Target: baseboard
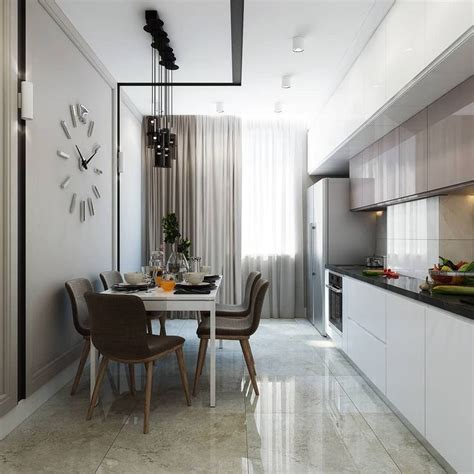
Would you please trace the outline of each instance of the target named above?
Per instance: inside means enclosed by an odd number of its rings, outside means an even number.
[[[74,377],[77,366],[77,361],[75,361],[52,379],[41,387],[26,399],[20,401],[16,407],[0,418],[0,441],[4,438],[38,409],[70,381]]]

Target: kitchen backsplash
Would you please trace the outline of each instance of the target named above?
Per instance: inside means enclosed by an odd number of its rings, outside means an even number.
[[[427,269],[437,263],[439,254],[454,261],[463,260],[474,261],[474,196],[458,195],[450,195],[425,199],[391,206],[385,211],[377,216],[376,252],[380,255],[387,255],[388,266],[403,274],[423,278],[427,275]]]

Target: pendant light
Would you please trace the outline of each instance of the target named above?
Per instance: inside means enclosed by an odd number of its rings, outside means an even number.
[[[159,18],[156,10],[147,10],[145,14],[146,23],[144,30],[151,34],[153,38],[151,49],[152,54],[151,63],[151,78],[153,84],[159,83],[161,85],[153,85],[151,92],[151,114],[145,119],[146,133],[146,147],[152,149],[154,154],[154,167],[170,168],[177,155],[177,140],[174,131],[173,90],[173,71],[179,68],[175,63],[176,59],[173,50],[169,45],[170,41],[167,34],[162,28],[164,24]]]

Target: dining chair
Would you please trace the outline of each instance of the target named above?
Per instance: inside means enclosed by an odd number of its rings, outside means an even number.
[[[130,295],[122,295],[100,294],[88,292],[85,297],[91,318],[90,332],[92,340],[95,346],[103,355],[99,368],[93,393],[87,415],[87,420],[91,420],[101,386],[109,361],[122,362],[134,367],[134,364],[146,364],[146,377],[143,432],[148,434],[153,376],[153,362],[173,352],[176,353],[182,383],[187,404],[191,405],[183,351],[184,338],[177,336],[160,336],[147,333],[147,314],[142,300],[136,296]]]
[[[84,367],[90,352],[90,321],[89,314],[86,302],[84,298],[85,293],[94,291],[92,285],[88,279],[82,278],[66,281],[65,286],[71,303],[74,327],[79,334],[83,337],[84,341],[79,363],[71,390],[71,395],[74,395],[76,391],[82,375]]]
[[[124,282],[124,280],[121,273],[117,271],[106,271],[99,274],[105,291],[113,287],[113,285]],[[159,319],[160,323],[160,335],[166,335],[166,321],[167,317],[165,312],[147,312],[147,324],[148,332],[152,335],[152,320]]]
[[[246,317],[241,318],[229,317],[216,317],[216,339],[221,340],[239,340],[252,384],[252,385],[257,396],[259,392],[256,380],[256,375],[255,362],[252,353],[249,340],[251,336],[255,333],[259,326],[263,304],[267,290],[269,286],[269,282],[260,278],[255,284],[255,288],[250,304],[250,314]],[[197,334],[200,339],[200,343],[193,388],[193,396],[196,395],[197,387],[204,365],[210,334],[210,318],[204,318],[198,327]]]

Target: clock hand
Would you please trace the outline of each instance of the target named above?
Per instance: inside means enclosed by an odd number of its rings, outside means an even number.
[[[100,148],[100,146],[97,146],[95,150],[88,160],[87,159],[86,164],[90,164],[89,163],[99,150]]]
[[[84,159],[82,153],[81,153],[79,148],[76,144],[75,146],[80,156],[82,165],[86,170],[87,168],[87,164]]]

